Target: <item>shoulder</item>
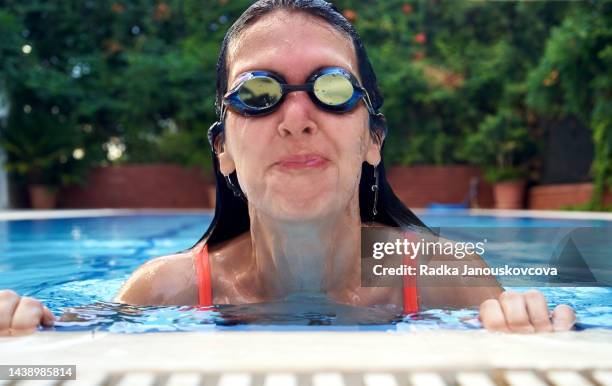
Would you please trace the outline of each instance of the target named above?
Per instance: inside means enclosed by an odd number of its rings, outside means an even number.
[[[115,298],[115,302],[137,305],[184,305],[197,304],[197,286],[193,259],[200,248],[198,246],[190,250],[175,254],[158,257],[148,261],[135,270],[125,283]]]

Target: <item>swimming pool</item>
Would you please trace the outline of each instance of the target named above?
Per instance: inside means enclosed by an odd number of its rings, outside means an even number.
[[[71,321],[58,322],[53,329],[57,331],[90,330],[104,330],[119,332],[239,330],[273,330],[406,331],[444,328],[451,329],[480,329],[476,310],[430,310],[405,317],[390,314],[382,307],[360,309],[332,304],[320,298],[295,297],[282,302],[243,306],[224,306],[214,309],[187,307],[119,307],[109,301],[133,270],[148,259],[188,248],[199,239],[212,218],[210,213],[142,213],[116,216],[0,221],[0,288],[11,288],[19,293],[41,299],[57,316],[71,308]],[[481,228],[489,232],[505,229],[551,229],[594,228],[605,236],[612,234],[612,221],[601,220],[516,218],[480,215],[471,215],[466,212],[426,212],[419,215],[428,226],[463,230]],[[542,290],[552,305],[567,303],[576,309],[578,316],[577,329],[600,328],[612,329],[612,288],[603,286],[549,287],[534,281],[534,286]],[[517,239],[508,253],[523,253],[542,240]],[[599,249],[609,249],[611,237],[598,243]],[[494,265],[495,257],[487,261]]]

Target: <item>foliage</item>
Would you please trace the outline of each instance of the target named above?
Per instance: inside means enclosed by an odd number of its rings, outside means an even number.
[[[537,140],[537,120],[529,120],[524,101],[526,91],[525,80],[530,69],[537,63],[550,29],[562,20],[568,5],[561,3],[529,2],[409,1],[390,0],[383,2],[340,1],[343,9],[353,9],[357,29],[361,32],[379,77],[385,100],[384,111],[390,126],[389,141],[386,150],[388,159],[394,163],[412,164],[417,163],[441,164],[474,162],[473,156],[465,150],[471,135],[479,136],[478,129],[487,117],[497,115],[504,110],[513,110],[529,133],[530,141]]]
[[[467,138],[463,151],[466,151],[466,158],[483,167],[485,171],[485,177],[492,182],[521,179],[527,177],[527,171],[525,165],[535,152],[535,147],[521,118],[511,111],[502,111],[495,115],[486,116],[475,132]]]
[[[73,156],[73,150],[78,146],[79,138],[79,133],[73,130],[73,125],[67,124],[62,118],[50,119],[46,112],[33,111],[23,115],[12,115],[7,129],[0,131],[0,144],[8,154],[9,158],[5,165],[6,169],[24,179],[29,184],[38,184],[53,187],[83,182],[86,160],[76,160]]]
[[[595,184],[595,189],[591,204],[591,209],[601,209],[605,189],[612,186],[612,71],[612,2],[598,2],[593,6],[577,5],[574,12],[566,17],[561,25],[555,28],[547,42],[545,51],[538,65],[529,75],[529,92],[527,98],[528,103],[542,114],[555,117],[575,116],[591,129],[595,148],[595,157],[592,167]]]
[[[507,174],[526,173],[533,177],[536,152],[544,136],[543,122],[562,116],[578,116],[593,132],[596,154],[593,166],[597,197],[601,196],[611,174],[610,96],[612,51],[610,43],[610,1],[566,2],[485,2],[438,0],[338,0],[333,2],[359,30],[377,73],[385,101],[384,110],[390,129],[384,152],[388,163],[395,164],[426,164],[477,163],[485,166],[491,179],[504,179]],[[215,70],[218,51],[225,31],[252,1],[246,0],[113,0],[87,1],[0,0],[0,78],[11,103],[10,123],[17,126],[30,119],[23,107],[30,106],[32,112],[48,112],[39,118],[48,132],[73,133],[73,139],[54,148],[82,169],[101,164],[131,162],[171,162],[210,168],[205,131],[216,118],[214,111]],[[70,156],[76,147],[84,150],[86,155],[79,161]],[[56,153],[50,150],[40,150],[39,159]],[[110,158],[112,145],[123,150]],[[20,161],[16,152],[10,152],[9,161]],[[5,126],[10,132],[21,128]]]
[[[228,22],[243,10],[244,4],[231,4],[221,7],[217,4],[192,1],[170,1],[166,3],[154,1],[77,1],[49,2],[40,0],[0,1],[0,32],[3,38],[0,44],[0,79],[11,105],[10,116],[3,130],[13,138],[17,131],[24,130],[24,135],[35,135],[35,129],[24,129],[20,126],[32,112],[48,112],[36,116],[49,134],[62,138],[64,132],[76,133],[71,142],[45,142],[44,146],[30,146],[28,152],[9,151],[9,162],[26,164],[33,151],[38,159],[54,159],[44,164],[58,164],[56,154],[71,154],[75,148],[84,149],[86,156],[81,163],[86,168],[99,164],[130,162],[169,162],[200,166],[206,170],[211,170],[205,133],[214,118],[215,67],[219,47]],[[124,153],[111,154],[109,144],[119,144]],[[70,162],[78,161],[69,156]]]

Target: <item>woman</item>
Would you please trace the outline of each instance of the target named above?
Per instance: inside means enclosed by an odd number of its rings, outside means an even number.
[[[569,330],[575,321],[573,310],[566,305],[557,306],[550,317],[545,299],[538,290],[524,293],[504,292],[493,278],[481,287],[462,286],[461,277],[446,287],[424,285],[384,288],[364,288],[360,282],[360,241],[362,228],[376,225],[393,234],[393,227],[400,227],[413,234],[426,234],[428,230],[415,215],[401,204],[386,181],[381,153],[386,133],[385,119],[379,112],[383,101],[370,63],[360,39],[351,24],[328,3],[318,0],[262,0],[252,5],[229,30],[224,40],[217,67],[217,110],[220,120],[209,129],[217,185],[217,202],[214,220],[202,239],[192,248],[184,252],[151,260],[135,271],[117,295],[115,301],[137,305],[241,304],[271,301],[298,292],[322,293],[333,301],[355,306],[391,305],[407,313],[431,307],[466,307],[480,305],[480,318],[487,329],[498,331],[529,332]],[[0,294],[0,332],[13,334],[33,331],[38,324],[53,324],[53,315],[40,302],[3,290]],[[465,261],[474,266],[484,266],[480,258],[473,256]]]

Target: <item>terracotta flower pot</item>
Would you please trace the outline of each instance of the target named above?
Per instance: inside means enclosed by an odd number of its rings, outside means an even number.
[[[520,209],[524,208],[524,204],[526,181],[522,180],[513,181],[499,182],[494,184],[494,192],[495,208],[500,209]]]
[[[55,208],[57,200],[57,192],[53,191],[46,186],[42,185],[30,185],[29,188],[30,201],[32,209],[51,209]]]

